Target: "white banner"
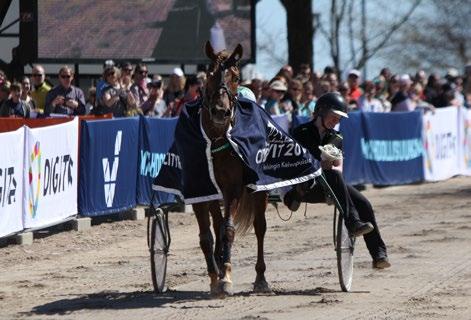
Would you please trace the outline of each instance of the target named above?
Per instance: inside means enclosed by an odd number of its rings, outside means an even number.
[[[436,181],[448,179],[460,173],[460,149],[458,123],[458,109],[455,107],[437,108],[435,113],[426,113],[423,118],[424,122],[424,160],[425,180],[430,181]]]
[[[63,124],[33,129],[26,128],[25,151],[24,205],[23,220],[25,228],[36,228],[54,224],[59,222],[72,215],[77,214],[78,144],[78,119]]]
[[[22,215],[23,209],[23,163],[24,141],[24,135],[25,129],[23,127],[15,131],[0,134],[0,224],[0,237],[14,233],[23,229]]]
[[[460,140],[460,160],[461,158],[460,164],[461,174],[466,175],[471,175],[471,111],[461,106],[459,114],[460,137],[459,142]]]

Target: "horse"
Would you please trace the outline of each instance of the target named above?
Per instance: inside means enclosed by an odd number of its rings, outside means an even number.
[[[225,76],[232,70],[238,70],[237,62],[241,59],[243,51],[242,47],[239,43],[231,54],[224,50],[216,53],[208,40],[205,47],[206,55],[211,61],[207,74],[207,82],[204,89],[202,106],[200,110],[202,127],[212,146],[212,157],[214,176],[223,196],[224,215],[222,215],[218,201],[210,201],[192,205],[199,227],[200,247],[205,257],[210,283],[210,294],[225,296],[233,294],[231,251],[234,240],[236,228],[243,233],[250,229],[253,224],[257,240],[257,261],[255,266],[256,274],[254,285],[254,292],[270,292],[270,288],[265,278],[266,265],[264,259],[264,237],[267,229],[265,214],[268,196],[267,192],[250,192],[244,184],[243,178],[247,169],[242,161],[229,146],[226,136],[227,131],[234,122],[235,106],[237,102],[235,94],[228,88],[225,82]],[[209,211],[213,219],[216,242],[214,250],[214,242],[211,231]]]

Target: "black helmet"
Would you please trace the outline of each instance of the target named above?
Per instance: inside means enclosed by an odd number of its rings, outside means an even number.
[[[343,117],[348,118],[347,110],[347,106],[344,99],[339,93],[335,92],[329,92],[322,95],[316,102],[314,114],[317,115],[324,116],[329,110]]]

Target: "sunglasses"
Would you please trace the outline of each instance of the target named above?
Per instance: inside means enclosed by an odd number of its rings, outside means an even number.
[[[138,73],[142,74],[146,74],[149,72],[146,70],[141,70],[139,71],[138,72]]]
[[[32,77],[39,77],[43,76],[43,74],[32,74]]]
[[[132,72],[132,69],[130,68],[126,68],[124,69],[123,70],[123,71],[128,72]]]
[[[73,76],[69,75],[60,75],[60,78],[67,79],[69,79]]]

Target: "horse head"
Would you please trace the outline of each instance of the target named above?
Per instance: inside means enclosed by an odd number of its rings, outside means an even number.
[[[216,53],[208,40],[205,47],[207,56],[211,61],[207,74],[207,80],[204,97],[204,104],[208,111],[213,125],[221,127],[226,127],[232,119],[236,100],[236,92],[233,92],[228,85],[228,80],[233,81],[234,76],[238,77],[240,73],[238,63],[242,56],[243,51],[242,47],[239,43],[231,54],[225,50]]]

